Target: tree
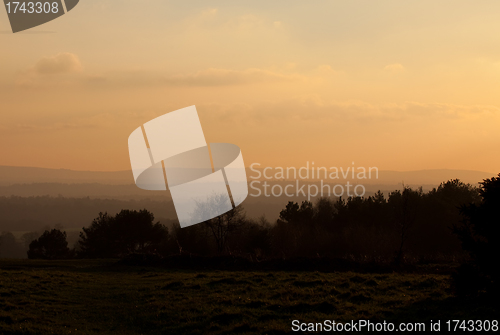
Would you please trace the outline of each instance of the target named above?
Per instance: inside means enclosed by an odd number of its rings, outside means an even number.
[[[423,257],[430,257],[439,253],[445,257],[463,255],[462,247],[457,235],[453,234],[453,226],[462,219],[460,214],[459,207],[465,204],[481,202],[478,188],[470,184],[464,183],[457,179],[454,179],[441,183],[438,187],[433,189],[423,196],[419,219],[409,239],[409,243],[412,243],[413,251]]]
[[[179,223],[172,225],[172,234],[169,245],[170,246],[169,251],[175,254],[189,254],[208,255],[213,253],[214,247],[211,240],[212,236],[208,229],[208,227],[202,224],[197,224],[182,228],[180,227]]]
[[[201,237],[204,232],[213,237],[218,254],[228,252],[228,242],[231,235],[242,227],[246,222],[245,213],[242,206],[233,207],[230,198],[225,194],[212,194],[202,201],[196,201],[196,207],[192,214],[193,221],[202,223],[195,229],[189,227],[180,229],[190,231]]]
[[[314,214],[313,205],[310,201],[303,201],[300,206],[295,202],[289,201],[285,208],[280,213],[279,217],[279,221],[287,223],[298,224],[302,224],[310,222],[312,219]]]
[[[245,214],[244,210],[242,206],[238,206],[233,208],[229,211],[223,214],[204,222],[208,228],[215,241],[218,253],[223,253],[228,251],[228,243],[230,236],[241,228],[246,223]]]
[[[315,212],[313,204],[309,201],[302,201],[301,205],[295,202],[289,201],[285,208],[280,213],[279,218],[272,230],[273,245],[283,258],[298,256],[313,256],[317,254],[317,241],[314,236],[316,232],[313,223]]]
[[[330,199],[326,197],[320,197],[317,201],[314,207],[314,216],[313,221],[318,225],[322,227],[327,227],[331,226],[335,213],[336,215],[335,203]]]
[[[98,258],[110,258],[121,257],[134,252],[156,252],[168,238],[168,229],[158,222],[153,224],[155,215],[144,209],[139,211],[133,210],[123,210],[113,217],[105,213],[99,213],[98,217],[94,219],[90,227],[84,228],[80,235],[79,245],[80,249],[80,255],[83,257]]]
[[[438,188],[433,190],[429,192],[429,195],[433,195],[437,197],[437,201],[446,203],[447,204],[460,204],[473,203],[480,202],[480,192],[477,187],[467,183],[462,182],[458,179],[454,179],[446,182],[441,183]]]
[[[25,247],[25,250],[29,250],[29,246],[31,243],[33,241],[37,239],[41,236],[41,234],[43,233],[34,231],[32,232],[28,232],[23,234],[21,238],[21,240],[23,243]],[[46,230],[50,230],[50,228],[48,229],[44,229]]]
[[[474,294],[483,290],[494,293],[499,294],[498,284],[500,277],[498,270],[498,258],[500,255],[500,173],[497,177],[483,180],[479,193],[481,197],[481,202],[461,206],[460,211],[463,218],[459,224],[455,225],[454,230],[461,241],[463,249],[467,251],[471,258],[471,262],[463,264],[454,280],[459,293],[470,294]]]
[[[38,239],[32,241],[29,246],[28,254],[28,258],[33,259],[63,259],[69,257],[69,248],[67,247],[66,232],[62,232],[57,229],[53,229],[50,231],[46,230]]]
[[[409,234],[409,230],[413,227],[420,209],[420,202],[423,192],[421,187],[416,191],[405,185],[402,192],[398,190],[390,193],[388,203],[392,207],[396,226],[398,231],[399,239],[399,246],[396,254],[395,263],[399,264],[403,257],[404,246]]]

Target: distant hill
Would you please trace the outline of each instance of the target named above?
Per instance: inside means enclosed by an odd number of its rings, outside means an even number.
[[[499,173],[491,173],[479,171],[467,170],[437,169],[433,170],[401,171],[380,171],[378,182],[374,182],[371,184],[383,184],[402,183],[414,185],[438,185],[443,182],[453,179],[459,179],[463,182],[475,185],[482,180],[496,176]]]
[[[146,209],[154,213],[156,220],[159,220],[166,224],[176,219],[175,210],[172,201],[134,200],[128,201],[109,199],[72,198],[58,197],[0,197],[0,231],[33,231],[38,230],[45,226],[52,227],[57,224],[70,229],[86,227],[92,223],[92,220],[98,216],[100,212],[106,212],[113,216],[123,209],[137,210]]]
[[[75,198],[83,197],[115,199],[124,200],[154,199],[159,201],[163,200],[167,201],[171,199],[170,193],[163,191],[149,191],[140,189],[134,184],[123,184],[115,185],[95,183],[24,183],[22,184],[0,185],[0,196],[18,196],[22,197],[45,196],[59,197],[59,196]]]
[[[91,171],[79,171],[64,169],[52,169],[32,167],[0,166],[0,186],[4,186],[16,184],[49,183],[72,184],[85,184],[90,183],[109,185],[127,185],[134,184],[131,170],[105,172]],[[457,178],[464,182],[474,184],[486,178],[490,178],[496,175],[496,173],[478,171],[443,169],[436,169],[434,170],[400,171],[379,171],[378,175],[378,179],[374,179],[374,173],[371,180],[363,180],[362,183],[372,185],[397,185],[403,183],[410,185],[439,185],[441,182]],[[247,177],[256,177],[258,174],[254,171],[247,168]],[[344,180],[340,174],[341,179],[335,180],[328,179],[324,182],[333,183]],[[268,170],[268,175],[273,175],[277,170]],[[352,174],[348,172],[346,180],[351,180]],[[257,169],[262,175],[263,169]],[[312,178],[309,180],[317,180],[317,178]]]
[[[141,190],[133,184],[132,172],[128,171],[104,172],[95,172],[19,167],[0,166],[0,207],[2,214],[0,218],[0,231],[5,230],[20,231],[35,230],[46,225],[60,224],[68,228],[78,228],[90,224],[91,220],[101,212],[107,211],[113,213],[125,208],[132,209],[148,208],[159,218],[175,220],[176,217],[169,191],[149,191]],[[495,176],[496,174],[476,171],[450,170],[423,170],[402,172],[392,171],[379,171],[379,179],[351,181],[350,179],[324,180],[325,184],[344,184],[348,180],[353,184],[360,183],[366,185],[366,196],[371,195],[380,189],[386,196],[392,191],[402,188],[402,183],[412,187],[422,186],[425,192],[437,186],[442,182],[456,178],[475,185],[481,180]],[[300,202],[307,199],[303,196],[288,197],[284,195],[278,197],[261,195],[255,198],[255,189],[251,188],[249,196],[243,204],[248,216],[255,218],[264,215],[271,221],[275,220],[288,201]],[[282,180],[266,180],[268,184],[285,186],[294,182]],[[254,181],[256,171],[248,171],[249,182]],[[318,184],[314,179],[300,182],[307,184]],[[257,188],[262,190],[263,178]]]
[[[133,184],[134,182],[132,174],[130,170],[122,171],[103,172],[85,171],[79,171],[64,169],[53,169],[32,167],[0,166],[0,185],[24,184],[39,183],[97,183],[114,185],[125,184]]]

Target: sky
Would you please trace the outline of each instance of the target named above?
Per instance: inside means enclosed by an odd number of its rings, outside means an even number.
[[[259,162],[260,166],[301,167],[312,161],[317,166],[367,166],[386,170],[457,169],[500,173],[500,26],[498,1],[301,1],[287,0],[259,1],[83,0],[69,13],[53,21],[23,32],[12,34],[5,9],[0,9],[0,165],[23,166],[99,171],[130,170],[127,140],[133,130],[153,118],[184,107],[196,105],[207,142],[228,142],[240,146],[246,166]]]

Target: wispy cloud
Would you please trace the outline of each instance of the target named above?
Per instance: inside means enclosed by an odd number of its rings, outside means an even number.
[[[283,74],[267,70],[259,69],[249,69],[241,71],[235,70],[211,68],[191,74],[185,74],[169,76],[165,79],[165,83],[172,85],[210,86],[231,85],[241,85],[257,83],[277,82],[303,80],[305,78],[296,74]]]
[[[277,102],[258,103],[251,105],[240,105],[209,104],[200,107],[210,111],[210,115],[217,118],[221,122],[226,122],[247,124],[251,123],[258,124],[270,123],[274,125],[274,120],[278,120],[282,124],[313,121],[330,122],[346,124],[391,124],[395,126],[401,122],[424,121],[431,123],[449,120],[473,120],[488,117],[496,119],[500,118],[500,107],[488,105],[463,105],[440,103],[430,103],[408,102],[397,104],[373,104],[361,101],[332,102],[324,100],[317,96],[309,96],[307,97],[284,100]]]
[[[67,52],[63,52],[47,57],[45,57],[36,62],[33,66],[20,73],[15,82],[16,86],[28,88],[41,87],[62,84],[66,85],[83,75],[83,67],[79,57],[75,54]]]
[[[34,71],[39,74],[45,75],[58,74],[80,72],[84,69],[77,55],[68,52],[64,52],[48,57],[43,58],[36,63],[34,67]]]

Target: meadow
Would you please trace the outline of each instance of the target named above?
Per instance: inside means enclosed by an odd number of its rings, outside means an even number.
[[[499,313],[485,301],[458,299],[451,294],[448,274],[390,273],[368,274],[351,272],[247,271],[231,271],[209,270],[201,271],[118,265],[115,260],[77,260],[55,261],[27,260],[0,260],[0,334],[252,334],[281,334],[291,332],[292,321],[296,319],[302,322],[321,322],[327,319],[339,322],[362,319],[392,322],[426,322],[439,319],[482,319],[495,317]]]

